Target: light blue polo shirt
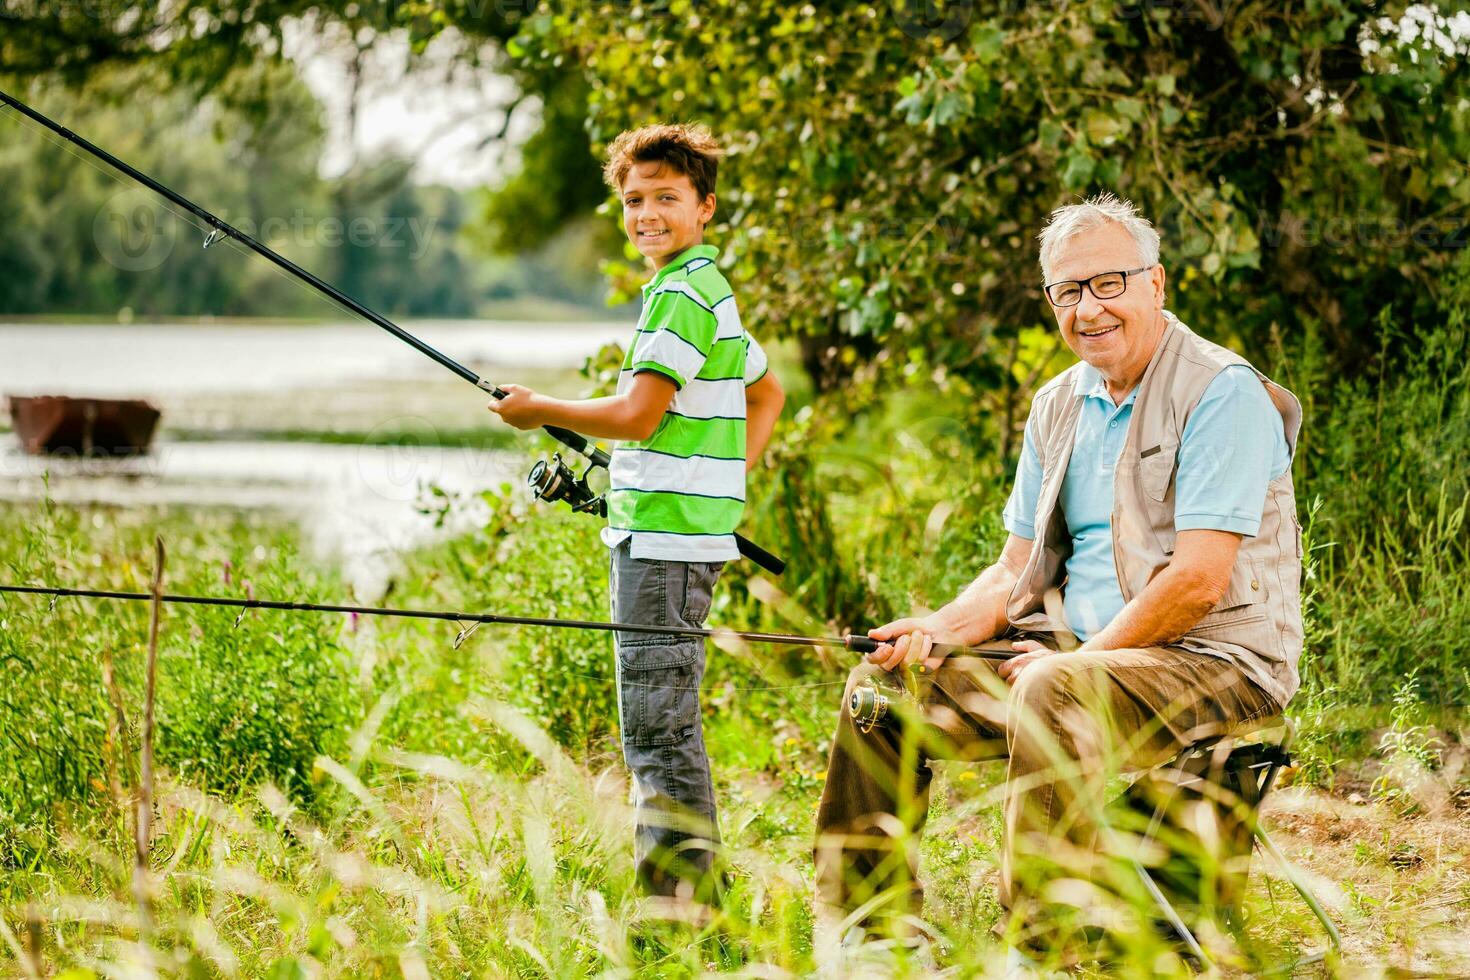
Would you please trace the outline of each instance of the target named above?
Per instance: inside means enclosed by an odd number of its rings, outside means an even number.
[[[1269,482],[1287,469],[1291,462],[1280,416],[1257,375],[1246,365],[1233,365],[1220,372],[1207,387],[1181,435],[1175,486],[1175,529],[1213,529],[1254,536],[1260,525]],[[1072,553],[1067,562],[1064,609],[1068,627],[1084,642],[1107,625],[1124,606],[1113,557],[1111,521],[1114,470],[1126,438],[1137,387],[1115,406],[1098,371],[1084,364],[1080,386],[1086,391],[1067,472],[1061,488],[1060,506],[1072,539]],[[1035,539],[1034,517],[1042,482],[1042,468],[1029,419],[1014,486],[1002,516],[1007,530],[1022,538]]]

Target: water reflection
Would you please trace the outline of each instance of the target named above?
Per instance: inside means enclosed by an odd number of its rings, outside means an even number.
[[[11,443],[0,454],[0,500],[34,501],[48,479],[51,498],[62,503],[128,507],[161,505],[269,509],[299,523],[306,546],[318,557],[338,561],[359,596],[379,595],[400,552],[444,535],[466,531],[488,516],[477,492],[500,483],[520,480],[519,458],[493,452],[419,445],[363,446],[257,442],[162,443],[147,455],[125,459],[42,458],[26,455]],[[439,529],[433,516],[419,511],[433,485],[460,500]]]

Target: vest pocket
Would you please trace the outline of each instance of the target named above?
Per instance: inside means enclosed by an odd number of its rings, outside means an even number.
[[[1174,473],[1177,460],[1177,444],[1167,444],[1143,451],[1139,458],[1139,480],[1146,494],[1156,501],[1162,501],[1166,498]]]
[[[1237,561],[1232,570],[1230,581],[1225,593],[1206,619],[1223,612],[1266,603],[1269,596],[1268,584],[1266,576],[1266,564],[1263,560],[1255,559],[1247,562]]]
[[[1267,623],[1268,618],[1264,611],[1257,611],[1247,607],[1237,609],[1229,609],[1218,612],[1213,612],[1202,618],[1186,635],[1202,637],[1218,637],[1222,633],[1228,632],[1237,634],[1245,628]],[[1230,642],[1241,642],[1233,637]]]

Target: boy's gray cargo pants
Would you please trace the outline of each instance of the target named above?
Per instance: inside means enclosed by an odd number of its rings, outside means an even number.
[[[699,692],[704,672],[706,651],[703,639],[663,634],[634,634],[616,633],[617,680],[620,727],[624,757],[632,773],[636,815],[635,860],[640,883],[651,894],[675,895],[681,881],[699,885],[706,878],[719,837],[711,775],[702,732]],[[627,539],[611,551],[609,588],[614,621],[659,626],[701,627],[708,615],[713,590],[724,564],[631,558]]]

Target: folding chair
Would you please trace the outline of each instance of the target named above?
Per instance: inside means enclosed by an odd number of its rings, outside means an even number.
[[[1282,854],[1259,822],[1259,805],[1273,785],[1282,767],[1290,764],[1290,747],[1295,735],[1294,722],[1282,716],[1260,720],[1249,729],[1207,739],[1190,746],[1166,764],[1143,775],[1123,796],[1133,813],[1148,816],[1143,850],[1158,850],[1151,845],[1163,844],[1170,857],[1152,870],[1138,858],[1133,859],[1135,870],[1170,928],[1203,970],[1213,964],[1177,907],[1192,898],[1218,897],[1218,903],[1196,902],[1200,910],[1223,917],[1227,923],[1239,924],[1252,848],[1259,848],[1274,862],[1325,930],[1327,946],[1271,972],[1285,972],[1336,954],[1341,948],[1340,934],[1300,872]],[[1166,826],[1166,819],[1182,803],[1197,802],[1213,805],[1222,822],[1226,847],[1237,857],[1211,869],[1193,867],[1186,849],[1168,849],[1168,836],[1181,832]]]

